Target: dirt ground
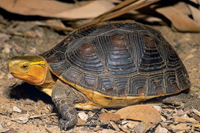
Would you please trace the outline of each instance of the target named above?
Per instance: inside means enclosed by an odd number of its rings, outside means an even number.
[[[62,32],[58,32],[45,27],[34,26],[30,28],[31,23],[29,22],[8,20],[0,16],[0,87],[0,132],[13,133],[58,133],[66,131],[60,131],[58,124],[58,117],[52,103],[51,98],[39,91],[33,86],[27,84],[11,76],[8,72],[7,65],[8,59],[12,57],[12,56],[28,54],[39,54],[53,47],[63,39],[65,38],[65,34]],[[168,26],[153,26],[162,32],[164,36],[173,46],[183,61],[189,74],[192,86],[190,87],[198,94],[200,87],[200,58],[200,33],[183,33],[173,32]],[[190,122],[183,122],[181,123],[187,125],[182,129],[173,128],[178,125],[177,121],[173,121],[173,117],[165,117],[166,119],[161,122],[151,126],[148,130],[141,130],[136,131],[134,128],[130,128],[123,127],[123,121],[117,122],[118,127],[122,127],[117,131],[115,127],[111,124],[99,124],[83,125],[77,126],[67,131],[66,132],[110,132],[108,133],[117,132],[160,132],[200,132],[199,123],[198,118],[195,122],[196,126]],[[99,111],[85,111],[79,110],[79,113],[83,111],[86,115],[93,114],[91,118],[86,121],[94,121],[98,118],[98,114],[107,111],[103,109]],[[177,113],[177,109],[168,109],[169,114]],[[158,131],[158,127],[162,129]],[[188,129],[184,128],[188,126]]]

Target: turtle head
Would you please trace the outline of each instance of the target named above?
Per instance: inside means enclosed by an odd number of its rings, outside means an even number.
[[[8,68],[10,73],[15,77],[23,80],[31,84],[38,85],[43,84],[46,78],[47,73],[48,65],[46,61],[43,57],[37,55],[35,56],[16,56],[10,59],[8,63]]]

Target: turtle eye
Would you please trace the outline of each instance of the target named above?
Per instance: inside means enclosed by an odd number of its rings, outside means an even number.
[[[20,67],[21,69],[26,70],[30,67],[29,66],[27,63],[23,63]]]

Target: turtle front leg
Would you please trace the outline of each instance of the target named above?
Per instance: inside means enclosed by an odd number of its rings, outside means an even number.
[[[54,88],[52,92],[52,100],[57,108],[62,117],[59,121],[59,125],[61,129],[66,130],[68,129],[66,128],[72,127],[76,125],[78,121],[77,114],[77,112],[74,105],[75,103],[84,102],[86,101],[86,97],[82,94],[75,90],[75,89],[64,83],[59,80],[56,83]]]

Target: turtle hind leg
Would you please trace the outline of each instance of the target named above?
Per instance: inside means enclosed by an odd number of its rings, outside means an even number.
[[[178,105],[182,106],[184,109],[184,110],[195,109],[199,111],[200,111],[200,105],[199,107],[200,99],[199,97],[198,99],[198,95],[193,93],[182,93],[175,95],[171,96],[167,96],[167,97],[162,99],[162,102],[165,103],[171,104]]]
[[[60,118],[59,123],[60,128],[64,130],[68,130],[66,129],[72,127],[76,125],[78,121],[77,114],[77,112],[74,105],[76,103],[83,102],[87,101],[86,100],[85,96],[81,94],[77,91],[68,85],[58,80],[56,83],[54,88],[52,92],[52,100],[57,108],[59,113],[61,114],[62,118]]]

